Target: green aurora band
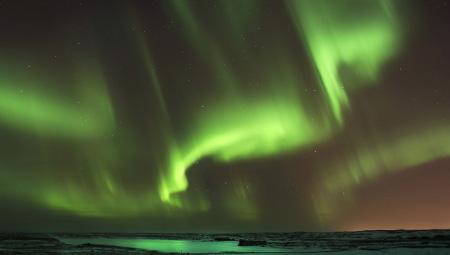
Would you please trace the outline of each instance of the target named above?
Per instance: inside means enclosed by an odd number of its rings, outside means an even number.
[[[6,125],[25,131],[32,131],[42,135],[58,136],[78,138],[85,138],[102,136],[102,134],[111,134],[114,128],[114,117],[105,86],[105,82],[100,72],[90,70],[84,68],[79,71],[81,79],[75,82],[79,85],[78,98],[75,100],[69,100],[57,92],[41,91],[36,90],[36,84],[41,82],[23,80],[25,79],[10,78],[8,74],[0,72],[0,122]]]
[[[209,33],[204,17],[196,13],[194,5],[188,1],[167,1],[167,13],[180,21],[184,37],[199,59],[208,64],[204,71],[214,76],[210,85],[218,88],[218,99],[208,101],[206,109],[194,109],[189,124],[183,125],[187,132],[183,135],[176,134],[164,94],[164,80],[159,77],[151,51],[151,42],[146,41],[142,34],[136,33],[136,43],[160,108],[158,127],[164,140],[161,152],[153,167],[159,170],[155,187],[151,186],[144,192],[132,193],[121,183],[118,162],[120,151],[106,136],[110,136],[115,128],[114,110],[110,103],[106,82],[99,66],[82,69],[78,83],[81,107],[74,101],[69,103],[64,95],[58,96],[38,88],[42,82],[11,77],[2,71],[0,75],[0,124],[34,134],[74,139],[95,138],[96,142],[88,144],[79,151],[90,148],[87,158],[88,171],[67,176],[55,184],[55,178],[25,178],[26,173],[12,173],[0,167],[0,191],[5,194],[31,200],[36,203],[84,216],[113,217],[131,216],[151,213],[177,216],[177,210],[194,211],[207,211],[210,205],[202,195],[184,197],[182,193],[190,187],[186,174],[193,165],[206,158],[212,159],[220,164],[297,152],[328,141],[345,128],[345,113],[351,109],[351,92],[361,87],[375,84],[384,64],[398,52],[402,33],[398,16],[390,1],[324,1],[285,1],[285,10],[299,39],[297,47],[305,45],[317,77],[321,102],[317,104],[301,92],[308,87],[302,74],[308,70],[299,70],[290,52],[296,49],[280,40],[272,44],[281,48],[268,48],[262,52],[261,61],[249,62],[260,70],[263,83],[257,93],[246,91],[245,83],[234,69],[230,58],[239,47],[253,47],[250,43],[240,39],[241,34],[259,21],[258,1],[217,1],[229,15],[216,17],[224,27],[223,33],[234,42],[227,47]],[[324,165],[323,177],[316,186],[316,213],[331,218],[338,207],[335,193],[350,191],[360,183],[371,180],[385,172],[405,168],[450,155],[449,147],[442,144],[450,144],[446,129],[433,129],[414,139],[399,134],[397,139],[380,139],[373,148],[361,144],[349,158],[333,166]],[[247,181],[236,182],[225,203],[230,212],[237,214],[244,212],[244,219],[253,219],[259,210],[252,198],[251,184]],[[34,190],[18,190],[10,183],[18,183],[22,181]],[[344,77],[349,73],[355,77],[350,83]],[[277,34],[272,37],[283,38],[283,34]],[[254,10],[250,16],[245,10]],[[418,148],[412,154],[410,148]],[[356,11],[347,6],[355,6]]]
[[[218,79],[217,83],[228,89],[225,102],[208,110],[209,114],[199,114],[195,116],[198,120],[189,141],[181,143],[187,148],[181,149],[177,147],[171,151],[169,171],[163,175],[160,188],[161,200],[173,203],[180,203],[171,198],[170,194],[186,190],[188,186],[186,172],[192,164],[204,157],[211,157],[224,162],[240,159],[280,154],[287,151],[318,143],[338,130],[332,128],[334,122],[343,123],[342,108],[349,106],[348,97],[339,75],[340,65],[346,65],[359,76],[361,82],[375,81],[381,66],[396,51],[398,40],[398,26],[387,1],[357,3],[363,11],[356,13],[348,11],[343,3],[326,1],[287,1],[286,3],[299,32],[308,44],[312,59],[318,71],[320,81],[326,96],[326,106],[330,107],[334,117],[330,117],[326,114],[317,115],[325,111],[307,112],[308,106],[298,95],[302,84],[297,75],[298,71],[292,68],[287,61],[274,64],[283,68],[272,68],[268,73],[274,77],[265,77],[264,81],[269,89],[262,92],[259,98],[249,100],[236,92],[236,78],[224,70],[222,63],[226,62],[220,49],[214,47],[214,42],[204,33],[187,1],[172,1],[173,6],[186,28],[188,41],[206,57],[217,75],[226,79]],[[311,120],[314,115],[323,121],[317,123]]]
[[[434,123],[437,124],[409,130],[402,130],[401,133],[396,133],[386,136],[378,137],[372,141],[366,141],[363,143],[355,145],[354,149],[347,152],[348,156],[335,161],[330,162],[322,167],[323,177],[317,184],[315,194],[317,199],[314,201],[317,214],[324,223],[330,220],[344,208],[347,202],[351,201],[351,191],[364,183],[375,180],[383,174],[395,171],[399,171],[430,162],[438,159],[445,158],[450,156],[450,135],[448,131],[450,127],[447,123]],[[344,193],[349,195],[343,197],[340,195]]]

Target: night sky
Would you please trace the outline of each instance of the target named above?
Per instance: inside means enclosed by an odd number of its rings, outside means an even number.
[[[259,231],[318,231],[387,229],[450,228],[450,37],[450,2],[439,0],[340,0],[300,0],[296,1],[248,0],[149,1],[0,0],[0,231],[130,231],[134,232]]]

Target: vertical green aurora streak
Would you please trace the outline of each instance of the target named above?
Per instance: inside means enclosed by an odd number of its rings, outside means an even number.
[[[367,84],[367,81],[374,81],[378,74],[382,64],[395,53],[398,46],[400,31],[397,19],[389,1],[329,1],[323,0],[313,1],[302,0],[298,1],[287,1],[292,18],[297,26],[299,34],[306,42],[318,73],[320,83],[327,97],[328,102],[335,117],[339,122],[343,124],[343,108],[349,108],[349,99],[346,90],[352,89],[351,84],[344,84],[340,75],[341,67],[346,66],[360,78],[359,84]]]

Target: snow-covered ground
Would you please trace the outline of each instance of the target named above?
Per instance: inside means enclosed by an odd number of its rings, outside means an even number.
[[[450,254],[450,230],[425,230],[423,231],[374,231],[352,232],[322,232],[268,233],[203,234],[113,234],[109,233],[97,234],[0,234],[0,254],[15,254],[19,252],[23,254],[88,254],[92,253],[99,254],[152,254],[169,253],[224,254],[228,253],[239,254],[299,254],[303,253],[330,254],[360,254],[364,255],[381,254]]]

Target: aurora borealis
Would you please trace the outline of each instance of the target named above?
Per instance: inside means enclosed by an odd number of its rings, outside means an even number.
[[[450,167],[450,99],[448,5],[446,1],[330,0],[297,0],[129,1],[113,0],[106,5],[97,1],[43,1],[39,2],[3,0],[0,4],[0,183],[1,228],[8,230],[47,231],[163,231],[224,231],[353,230],[363,228],[450,228],[448,215],[427,225],[427,216],[438,210],[450,213],[450,206],[444,197],[428,212],[422,207],[423,216],[407,222],[393,220],[408,212],[402,209],[414,187],[399,183],[387,189],[384,185],[392,181],[417,184],[417,170],[438,183],[450,184],[450,175],[439,172]],[[375,194],[377,183],[396,196],[395,205],[382,214],[367,211]],[[424,188],[421,198],[428,199],[437,195]],[[383,197],[373,203],[383,204]]]

